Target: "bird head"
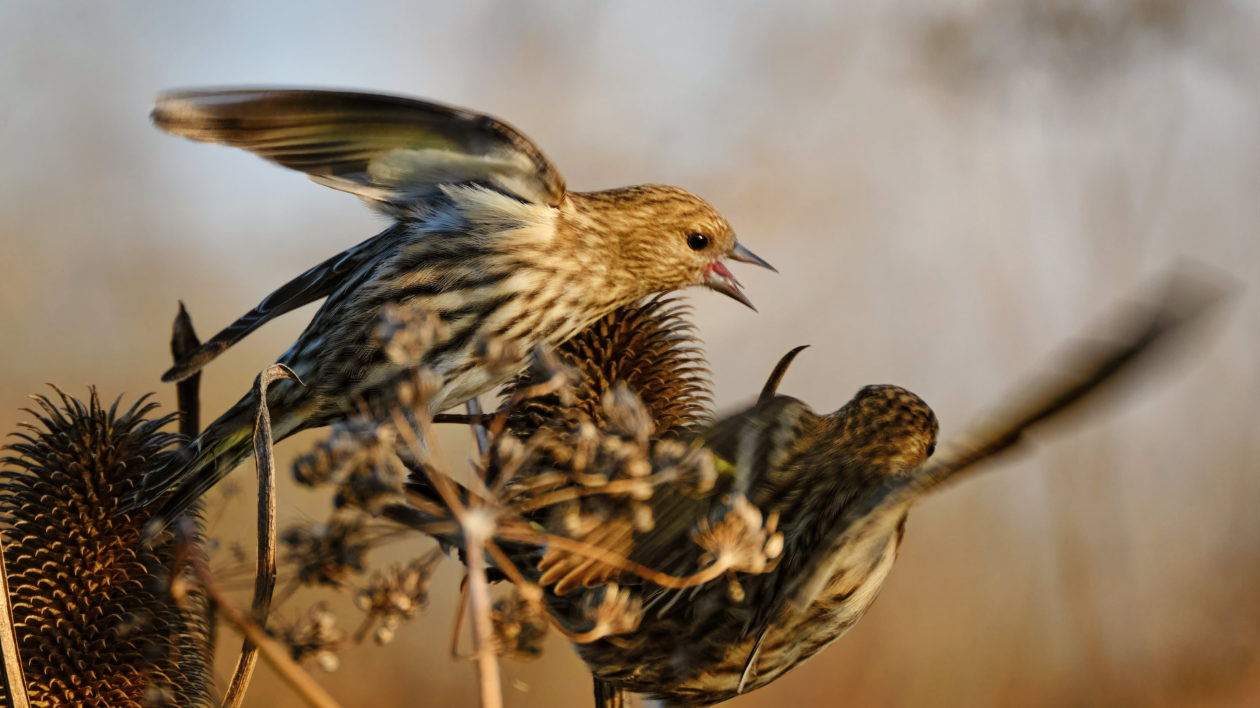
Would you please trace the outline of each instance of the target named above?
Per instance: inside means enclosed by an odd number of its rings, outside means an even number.
[[[581,195],[587,205],[586,216],[602,221],[608,232],[617,233],[623,266],[642,288],[643,294],[680,289],[691,286],[704,286],[728,296],[756,310],[724,261],[728,260],[754,264],[772,270],[776,269],[739,243],[729,223],[715,208],[699,197],[681,188],[662,185],[641,185]]]
[[[829,416],[839,429],[837,439],[845,441],[848,455],[862,460],[865,469],[879,472],[884,475],[897,475],[912,469],[923,463],[934,452],[939,426],[935,415],[929,406],[917,395],[901,387],[892,385],[870,385],[861,389],[843,408]]]

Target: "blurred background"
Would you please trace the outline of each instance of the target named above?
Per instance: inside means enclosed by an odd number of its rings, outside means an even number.
[[[781,389],[829,412],[865,383],[900,383],[932,403],[947,438],[1096,318],[1180,258],[1202,262],[1244,289],[1177,363],[1018,454],[931,498],[913,513],[899,564],[874,609],[850,634],[784,679],[729,704],[734,708],[784,705],[1256,705],[1260,700],[1260,2],[1253,0],[985,0],[885,3],[644,2],[626,4],[366,1],[355,3],[46,3],[0,2],[0,334],[0,431],[14,430],[28,395],[53,382],[80,396],[94,383],[106,398],[154,391],[173,408],[174,388],[159,383],[177,299],[185,301],[206,338],[295,274],[384,227],[356,201],[241,152],[174,139],[151,128],[146,114],[158,90],[202,85],[293,84],[410,93],[504,117],[538,142],[579,191],[646,182],[680,184],[704,196],[727,215],[745,243],[781,271],[739,270],[760,315],[709,292],[692,292],[724,412],[751,400],[776,359],[791,346],[809,342]],[[476,705],[473,666],[446,653],[459,571],[446,562],[424,614],[400,628],[394,644],[344,649],[338,671],[315,674],[346,705]],[[553,634],[540,661],[504,663],[508,706],[588,706],[589,678],[565,642]],[[207,369],[202,413],[211,419],[247,390],[254,374],[285,349],[314,312],[308,307],[260,330]],[[252,465],[234,474],[241,491],[211,530],[227,544],[250,534]],[[323,519],[328,501],[284,481],[282,519]],[[262,666],[247,705],[298,705]],[[381,564],[429,550],[414,539],[379,551]],[[281,465],[320,436],[312,433],[280,444]],[[442,444],[457,463],[473,448],[456,430]],[[220,677],[229,673],[239,641],[223,631]],[[299,615],[314,596],[299,593],[280,604],[281,615]]]

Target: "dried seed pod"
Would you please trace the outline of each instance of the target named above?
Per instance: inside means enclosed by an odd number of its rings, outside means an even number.
[[[522,440],[545,428],[549,429],[581,419],[589,420],[602,429],[607,427],[608,410],[603,399],[620,382],[639,399],[651,419],[656,437],[675,437],[711,418],[711,383],[701,344],[693,333],[693,325],[687,318],[691,308],[675,297],[661,296],[620,308],[555,349],[559,363],[571,369],[571,401],[566,402],[557,394],[536,397],[521,403],[509,418],[509,428]],[[548,374],[531,369],[504,389],[505,398],[542,381]]]
[[[44,396],[33,397],[41,410],[32,412],[38,422],[25,424],[0,464],[0,520],[19,652],[33,706],[199,706],[211,704],[213,691],[211,623],[207,599],[184,570],[188,553],[200,553],[200,518],[189,515],[180,536],[165,530],[150,548],[141,548],[138,542],[152,511],[119,512],[141,477],[180,436],[162,430],[174,416],[149,417],[157,405],[142,398],[125,411],[103,407],[94,389],[86,404],[57,390],[60,405]]]

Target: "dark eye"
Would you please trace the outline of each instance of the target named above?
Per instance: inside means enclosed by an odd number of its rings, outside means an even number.
[[[936,445],[934,441],[927,448],[926,453],[926,457],[930,457],[935,453]]]
[[[709,244],[709,239],[706,235],[699,233],[692,233],[687,236],[687,244],[693,251],[700,251],[706,248]]]

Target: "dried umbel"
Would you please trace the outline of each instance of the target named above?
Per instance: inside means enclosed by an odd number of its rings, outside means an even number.
[[[162,532],[150,548],[137,544],[152,512],[118,513],[141,476],[179,437],[162,430],[173,417],[148,418],[157,406],[142,398],[126,410],[103,408],[94,389],[86,403],[58,391],[59,403],[37,395],[36,423],[26,423],[0,464],[0,520],[19,651],[32,704],[43,706],[208,706],[213,695],[211,630],[207,600],[183,570],[189,553],[199,553],[200,520],[189,515],[178,539],[172,531]]]

